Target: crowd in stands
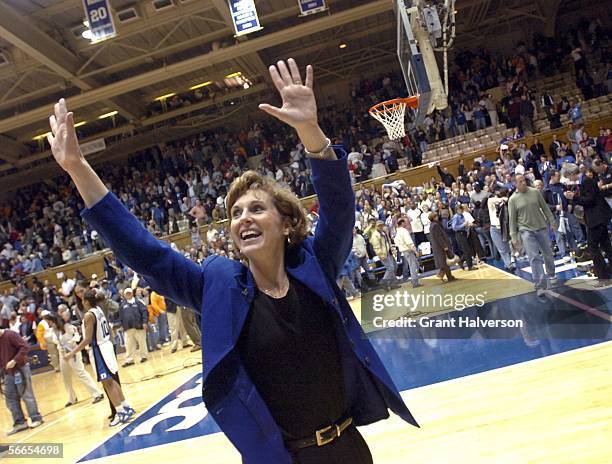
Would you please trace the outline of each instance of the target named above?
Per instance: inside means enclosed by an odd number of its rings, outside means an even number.
[[[105,182],[154,235],[159,236],[175,233],[197,225],[214,224],[225,218],[224,200],[227,190],[233,179],[249,168],[249,158],[258,160],[256,170],[283,183],[300,197],[314,194],[309,174],[309,163],[295,135],[284,126],[271,121],[253,124],[248,131],[232,134],[222,131],[206,132],[185,140],[157,146],[129,157],[126,165],[106,164],[97,168]],[[104,248],[101,238],[78,215],[83,206],[74,187],[66,176],[60,176],[51,182],[34,184],[17,192],[11,200],[0,203],[0,281],[20,278],[28,274],[75,261]],[[358,118],[352,108],[320,110],[321,125],[327,133],[336,135],[335,142],[342,145],[351,155],[352,176],[357,182],[398,170],[398,158],[410,152],[410,148],[396,152],[375,141],[381,128],[365,117]],[[373,81],[364,81],[364,87],[370,94],[390,97],[397,90],[388,85],[389,76]],[[360,101],[364,115],[367,110],[364,100]]]
[[[551,129],[561,127],[560,116],[569,113],[573,122],[580,122],[580,101],[564,96],[558,101],[554,101],[549,91],[537,98],[533,84],[537,79],[555,75],[566,69],[574,69],[577,86],[586,100],[612,92],[612,66],[608,46],[609,34],[597,19],[590,21],[581,21],[576,29],[567,30],[557,39],[535,34],[531,46],[522,42],[517,45],[514,55],[508,56],[494,55],[486,49],[461,51],[456,54],[449,76],[449,107],[442,111],[434,111],[418,129],[415,137],[422,151],[426,150],[428,144],[502,123],[510,127],[518,127],[521,133],[533,133],[533,122],[539,111],[544,111],[549,119]],[[504,96],[497,102],[489,91],[494,88],[501,88]],[[587,51],[598,58],[598,65],[587,60]]]
[[[600,61],[609,66],[609,52],[603,45],[608,38],[597,21],[583,23],[557,41],[536,35],[531,48],[519,43],[514,56],[494,57],[485,50],[457,53],[451,73],[449,107],[445,114],[436,112],[426,118],[423,126],[400,144],[386,143],[380,138],[381,126],[366,114],[372,104],[402,94],[402,76],[389,74],[376,79],[364,79],[357,85],[350,87],[350,105],[339,105],[333,100],[321,103],[321,125],[349,154],[351,174],[356,183],[394,172],[399,168],[398,159],[406,158],[408,165],[419,166],[421,154],[429,142],[503,121],[516,128],[513,140],[521,138],[529,123],[521,109],[530,113],[539,109],[555,114],[555,104],[563,112],[572,110],[569,102],[533,102],[533,95],[526,83],[539,76],[553,74],[561,69],[566,58],[573,60],[578,79],[585,83],[585,72],[592,75],[596,70],[590,69],[583,50],[598,54]],[[249,160],[258,159],[257,170],[284,183],[300,197],[314,194],[309,177],[309,164],[295,135],[284,127],[266,119],[237,134],[231,134],[221,130],[206,132],[182,141],[154,147],[130,157],[126,165],[108,164],[99,168],[102,177],[108,185],[153,234],[161,236],[205,224],[216,224],[225,217],[224,197],[231,180],[250,167]],[[80,219],[79,212],[83,205],[67,177],[63,176],[49,182],[36,184],[20,190],[8,201],[0,202],[0,281],[19,278],[46,268],[73,262],[104,248],[101,237]],[[589,166],[594,151],[603,148],[590,145],[579,116],[567,137],[568,146],[558,146],[562,158],[572,152],[576,160]],[[533,172],[542,153],[537,144],[535,152],[519,145],[518,171]],[[611,77],[608,72],[607,79],[596,79],[584,93],[585,98],[607,91]],[[494,102],[486,91],[502,84],[509,93],[501,102]]]
[[[577,144],[555,139],[546,149],[537,141],[530,147],[512,142],[500,148],[498,157],[494,162],[486,160],[468,167],[461,162],[456,177],[445,168],[437,167],[439,176],[419,186],[408,186],[402,180],[384,186],[380,191],[364,188],[356,191],[356,212],[355,245],[339,282],[350,297],[358,296],[358,289],[367,289],[376,283],[372,270],[381,266],[390,269],[395,277],[397,262],[405,267],[399,270],[405,280],[411,279],[413,286],[418,286],[419,267],[410,258],[432,254],[431,222],[433,212],[452,245],[453,254],[457,255],[462,266],[471,269],[484,259],[500,259],[508,271],[515,271],[518,248],[510,240],[510,223],[503,216],[501,205],[510,198],[516,187],[516,177],[521,176],[541,193],[556,221],[556,228],[550,230],[551,244],[561,258],[570,259],[570,253],[588,240],[588,227],[576,217],[563,192],[579,190],[585,178],[594,178],[601,189],[598,193],[612,206],[612,169],[608,163],[612,154],[612,136],[610,128],[602,129],[598,137],[589,137],[579,129],[568,132],[568,140],[581,140]],[[29,287],[19,280],[15,289],[4,293],[0,298],[0,318],[3,325],[18,331],[31,342],[35,342],[36,323],[41,321],[43,311],[57,312],[59,306],[68,303],[78,287],[75,280],[63,276],[63,285],[59,288],[35,279]],[[189,258],[199,263],[213,253],[240,260],[242,256],[234,247],[224,226],[214,223],[202,237],[197,227],[193,228],[191,244],[181,251]],[[143,182],[147,177],[143,164],[151,158],[144,157],[130,161],[132,177],[123,179],[136,188],[132,191],[117,189],[113,183],[122,176],[110,169],[105,178],[132,211],[146,211],[137,197],[156,185]],[[120,301],[126,288],[139,279],[114,259],[106,259],[105,279],[98,281],[94,275],[92,285],[102,288],[111,300]],[[73,209],[75,219],[79,204],[70,205],[50,195],[49,213]],[[211,204],[205,200],[205,218],[214,216],[213,210],[223,217],[223,201],[212,204],[213,195],[209,193]],[[569,164],[575,164],[580,170],[581,179],[574,181],[562,177],[560,171]],[[47,227],[56,243],[53,248],[59,248],[63,236],[55,228]],[[398,283],[387,274],[380,283],[390,288]],[[317,222],[317,212],[315,207],[308,213],[314,230]],[[180,192],[167,200],[180,202]],[[381,238],[387,236],[389,246],[381,246]],[[408,237],[400,230],[400,245],[397,239],[400,228],[408,231]],[[163,334],[168,330],[158,326],[158,332]],[[101,248],[94,240],[90,246]],[[137,294],[146,300],[148,294]],[[573,145],[578,145],[578,152],[573,151]],[[157,225],[147,224],[154,230]],[[164,159],[177,161],[176,157]],[[189,172],[183,180],[189,180]]]

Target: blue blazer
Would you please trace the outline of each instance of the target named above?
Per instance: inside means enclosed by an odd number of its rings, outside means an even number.
[[[255,284],[252,273],[241,262],[218,256],[208,257],[201,266],[189,260],[165,243],[153,237],[113,194],[109,193],[93,207],[82,212],[83,218],[95,228],[121,261],[145,277],[155,291],[186,307],[201,312],[203,371],[203,400],[214,420],[238,450],[247,464],[290,464],[292,459],[284,444],[282,433],[248,375],[235,347],[255,294]],[[324,305],[321,310],[332,311],[342,364],[347,402],[346,406],[356,425],[364,425],[389,417],[388,408],[412,425],[418,425],[401,398],[390,376],[367,338],[343,294],[335,282],[351,249],[355,203],[345,152],[335,148],[343,156],[337,160],[311,160],[312,180],[320,204],[319,219],[314,237],[310,237],[298,246],[285,250],[285,264],[287,273],[304,284],[322,298]]]

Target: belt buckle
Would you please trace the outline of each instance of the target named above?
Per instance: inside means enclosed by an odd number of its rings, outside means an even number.
[[[331,425],[316,431],[315,434],[318,447],[323,446],[331,442],[340,436],[340,430],[337,425],[331,426]],[[322,437],[322,433],[324,433],[332,429],[334,426],[336,429],[336,436],[333,435],[327,438]]]

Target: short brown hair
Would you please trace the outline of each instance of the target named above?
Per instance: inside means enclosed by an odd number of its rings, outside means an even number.
[[[231,210],[236,201],[249,190],[260,190],[266,192],[271,195],[274,204],[283,219],[288,219],[290,224],[290,231],[288,237],[290,247],[300,244],[308,235],[309,227],[309,222],[305,211],[296,195],[286,188],[281,188],[279,184],[265,177],[253,170],[249,170],[233,181],[228,192],[226,199],[226,208],[228,219],[230,226],[232,221]]]

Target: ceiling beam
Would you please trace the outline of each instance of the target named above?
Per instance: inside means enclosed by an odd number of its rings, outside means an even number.
[[[71,9],[74,9],[78,7],[82,8],[82,4],[73,0],[62,0],[45,8],[40,9],[32,14],[33,17],[39,19],[48,19],[52,17],[60,14]]]
[[[152,50],[145,53],[141,53],[131,58],[124,59],[119,62],[90,71],[79,76],[83,77],[88,77],[111,72],[119,72],[140,64],[151,58],[160,60],[174,53],[176,53],[226,38],[231,36],[233,32],[233,27],[227,26],[208,33],[193,37],[189,39],[162,47],[156,50]],[[297,7],[293,6],[285,9],[274,12],[261,18],[261,21],[271,22],[284,19],[295,14]],[[120,46],[122,42],[118,42],[110,45]]]
[[[266,48],[291,41],[367,17],[388,11],[394,6],[387,0],[378,0],[351,9],[327,16],[225,48],[218,49],[194,58],[189,59],[88,91],[68,99],[69,108],[76,109],[110,98],[143,88],[152,84],[157,83],[201,69],[241,57]],[[47,118],[50,110],[50,106],[44,106],[39,108],[0,120],[0,133],[5,132],[33,123],[39,123]]]
[[[503,7],[501,11],[505,11],[519,15],[529,17],[543,21],[547,19],[540,14],[536,12],[532,12],[533,8],[538,9],[537,5],[533,4],[530,10],[528,10],[521,8],[517,8]]]
[[[83,80],[76,77],[76,72],[79,66],[79,59],[39,28],[35,27],[25,20],[23,16],[6,4],[0,2],[0,36],[4,39],[60,76],[85,91],[90,90],[100,85],[100,83],[92,79]],[[124,102],[120,103],[116,102],[107,102],[114,106],[130,119],[136,119],[137,115],[133,114],[133,109],[139,108],[140,104],[135,101]],[[124,105],[128,103],[129,107]]]
[[[0,159],[4,160],[10,164],[15,164],[19,162],[20,158],[29,154],[30,154],[30,150],[24,145],[17,142],[10,138],[0,134]]]
[[[85,72],[79,68],[78,76],[83,79],[125,70],[143,63],[152,58],[160,60],[172,54],[215,41],[223,39],[231,35],[233,31],[233,26],[229,26],[185,40],[178,43],[172,44],[144,53],[140,53],[133,57],[129,58]],[[0,80],[7,79],[16,79],[24,72],[32,71],[41,65],[36,61],[28,58],[24,61],[20,61],[17,72],[17,66],[0,67]],[[288,8],[277,10],[260,18],[262,22],[267,24],[283,20],[288,17],[297,16],[297,4]],[[0,108],[4,108],[11,103],[18,103],[25,100],[31,100],[37,96],[32,92],[1,103]],[[113,42],[107,40],[101,47],[122,46],[122,41],[118,40]],[[125,39],[123,27],[122,34],[118,37]]]

